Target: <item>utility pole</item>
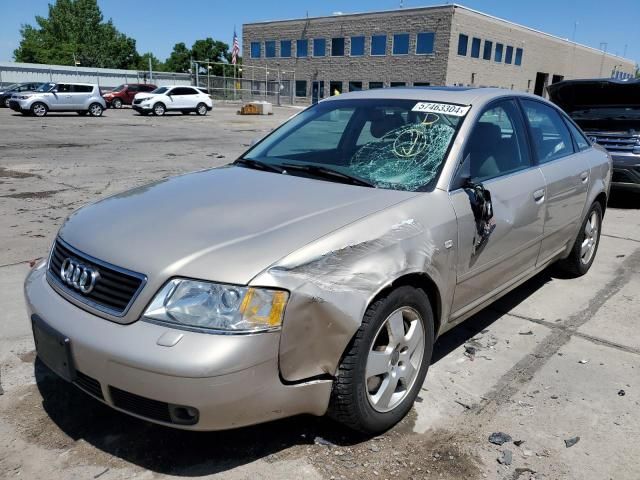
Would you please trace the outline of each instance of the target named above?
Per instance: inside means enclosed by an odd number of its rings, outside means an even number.
[[[602,77],[603,73],[604,63],[607,50],[608,46],[608,42],[601,42],[600,44],[600,48],[601,48],[603,52],[601,62],[600,71],[599,76]]]
[[[148,57],[149,74],[150,82],[154,81],[153,80],[152,63],[151,56]]]

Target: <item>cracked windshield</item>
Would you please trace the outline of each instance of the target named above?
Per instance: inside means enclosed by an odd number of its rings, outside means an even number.
[[[247,153],[242,160],[261,162],[282,173],[375,187],[409,191],[418,191],[432,188],[459,126],[464,118],[459,112],[467,109],[445,104],[429,104],[413,100],[342,100],[321,103],[299,114]],[[450,111],[458,109],[453,114],[443,113],[439,110]],[[444,106],[450,109],[434,108]],[[433,108],[420,108],[426,105]]]

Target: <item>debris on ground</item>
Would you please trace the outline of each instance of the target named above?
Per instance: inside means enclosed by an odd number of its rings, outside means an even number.
[[[314,443],[318,445],[329,446],[333,447],[337,445],[336,444],[330,441],[319,436],[316,436],[314,439]]]
[[[513,455],[511,450],[507,449],[505,449],[497,459],[497,460],[500,464],[507,465],[511,465],[513,459]]]
[[[513,445],[520,446],[524,443],[526,442],[523,440],[516,440],[512,442],[515,444]]]
[[[101,472],[95,475],[93,478],[96,479],[100,477],[106,473],[111,469],[107,468]]]
[[[475,357],[476,351],[477,353],[477,348],[473,346],[469,345],[464,345],[465,350],[464,355],[468,357],[469,359],[473,361]]]
[[[577,363],[583,364],[587,364],[588,362],[588,360],[586,359],[582,359]]]
[[[618,396],[625,396],[626,394],[625,390],[622,389],[618,391]]]
[[[523,332],[519,332],[519,335],[533,335],[533,331],[531,330],[530,330]]]
[[[498,445],[502,445],[505,443],[511,442],[513,438],[509,435],[503,432],[494,432],[488,438],[489,442]]]
[[[567,439],[564,440],[566,448],[569,448],[573,446],[579,442],[580,438],[579,436],[577,436]]]

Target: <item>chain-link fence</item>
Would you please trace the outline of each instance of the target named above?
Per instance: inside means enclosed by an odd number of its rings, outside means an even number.
[[[207,89],[214,100],[236,101],[241,102],[264,100],[277,105],[309,104],[310,100],[305,88],[304,92],[296,91],[295,71],[271,68],[237,65],[216,62],[194,61],[192,70],[194,74],[194,81],[197,86]]]

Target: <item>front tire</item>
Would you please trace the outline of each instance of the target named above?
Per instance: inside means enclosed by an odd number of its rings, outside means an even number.
[[[166,108],[164,104],[159,102],[153,106],[153,113],[157,116],[162,116],[166,113]]]
[[[199,103],[196,107],[196,113],[201,116],[203,116],[207,114],[207,106],[203,103]]]
[[[31,106],[30,110],[31,114],[37,117],[42,117],[46,116],[48,112],[48,108],[44,103],[40,102],[36,102]]]
[[[118,109],[122,108],[123,104],[121,99],[117,98],[111,102],[111,106],[116,109]]]
[[[90,115],[94,117],[98,117],[102,116],[103,112],[103,108],[100,104],[96,103],[92,103],[89,107],[88,111],[89,111]]]
[[[574,277],[578,277],[587,273],[594,261],[599,243],[603,213],[602,208],[599,202],[594,202],[589,210],[582,224],[572,249],[568,257],[558,262],[558,266],[567,273]]]
[[[10,108],[9,102],[10,104],[10,98],[6,98],[4,101],[4,105],[6,108]]]
[[[424,381],[432,355],[434,336],[434,320],[429,298],[422,290],[403,285],[376,301],[367,309],[361,325],[349,346],[339,366],[336,379],[333,386],[328,414],[334,419],[355,430],[368,434],[376,434],[386,431],[397,423],[409,412]]]

